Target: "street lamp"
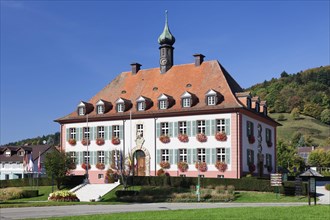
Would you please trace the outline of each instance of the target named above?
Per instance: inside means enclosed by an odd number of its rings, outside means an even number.
[[[198,160],[197,162],[198,166],[197,165],[198,171],[198,183],[196,187],[197,201],[200,202],[200,162],[202,161]]]

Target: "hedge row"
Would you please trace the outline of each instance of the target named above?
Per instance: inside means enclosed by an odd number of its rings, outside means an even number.
[[[0,188],[11,187],[18,187],[36,185],[38,181],[38,185],[40,186],[48,186],[52,185],[52,179],[50,178],[39,178],[37,181],[37,178],[31,179],[27,178],[23,178],[21,179],[1,180],[0,181]],[[62,186],[69,187],[74,187],[80,184],[84,181],[85,177],[83,176],[67,176],[63,179]],[[54,185],[56,185],[56,181],[54,179]]]
[[[235,190],[242,191],[253,191],[270,192],[274,192],[275,188],[270,185],[270,179],[260,179],[252,177],[246,178],[245,176],[244,178],[238,179],[212,178],[201,178],[201,187],[205,188],[209,186],[228,185],[233,185],[235,188]],[[197,185],[198,181],[198,177],[175,177],[165,176],[157,177],[151,176],[139,177],[136,176],[128,178],[128,185],[139,185],[160,186],[164,186],[181,187],[188,188],[192,185]],[[281,193],[288,195],[295,195],[296,186],[294,181],[288,181],[283,183],[279,189]],[[307,195],[307,183],[303,182],[301,186],[301,191],[302,195]]]

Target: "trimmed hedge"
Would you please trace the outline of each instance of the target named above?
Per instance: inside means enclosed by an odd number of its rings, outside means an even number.
[[[118,198],[125,196],[135,196],[139,194],[139,191],[131,190],[117,190],[115,193],[115,194],[117,197]]]
[[[211,178],[201,178],[201,187],[205,188],[208,186],[229,185],[233,185],[235,188],[235,190],[242,191],[253,191],[270,192],[274,192],[275,187],[270,186],[270,179],[260,179],[253,177],[248,178],[244,177],[240,179]],[[159,177],[151,176],[136,176],[128,178],[128,185],[136,185],[163,186],[167,186],[188,188],[192,185],[197,185],[198,179],[197,177],[175,177],[163,176]],[[294,181],[288,181],[283,183],[279,189],[281,194],[290,195],[294,195],[296,186]],[[302,183],[302,195],[307,195],[307,183]]]
[[[36,197],[39,195],[39,191],[37,190],[23,190],[22,195],[23,193],[23,198],[27,198]]]

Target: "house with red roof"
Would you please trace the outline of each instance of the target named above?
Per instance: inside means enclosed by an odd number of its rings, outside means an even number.
[[[89,100],[80,102],[74,111],[56,120],[61,125],[61,148],[70,154],[73,161],[77,166],[71,171],[72,175],[80,175],[85,174],[87,169],[90,183],[105,183],[106,170],[111,169],[115,172],[125,170],[131,175],[144,176],[155,176],[162,171],[172,176],[180,176],[195,177],[200,174],[205,177],[224,178],[240,178],[249,173],[262,176],[275,172],[276,162],[276,127],[280,125],[267,115],[267,103],[256,97],[252,97],[249,92],[245,92],[226,70],[217,60],[206,61],[203,54],[194,54],[194,63],[174,65],[174,48],[175,38],[171,33],[166,19],[164,30],[158,39],[160,53],[159,60],[159,67],[148,69],[142,69],[140,63],[131,63],[131,71],[122,72],[104,88]]]

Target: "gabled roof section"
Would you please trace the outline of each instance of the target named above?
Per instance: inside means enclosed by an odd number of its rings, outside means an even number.
[[[159,68],[140,70],[138,74],[131,74],[131,71],[123,72],[87,102],[94,103],[101,99],[116,103],[121,100],[117,97],[133,102],[141,96],[147,97],[155,103],[161,94],[166,94],[172,97],[175,103],[171,108],[161,111],[162,114],[167,113],[190,111],[188,112],[212,109],[223,109],[242,108],[243,106],[238,100],[234,94],[238,92],[244,92],[238,84],[216,60],[202,62],[200,66],[196,67],[194,63],[174,66],[164,74],[160,73]],[[223,97],[223,101],[215,106],[206,106],[204,101],[206,92],[211,88],[220,93]],[[186,92],[193,94],[200,100],[192,108],[182,109],[181,104],[181,96]],[[134,108],[132,108],[132,114],[147,114],[149,113],[154,115],[160,112],[156,104],[143,112],[139,112]],[[89,114],[90,118],[97,117],[115,117],[119,114],[116,111],[112,110],[102,115],[96,115],[95,111]],[[65,124],[67,120],[78,120],[79,116],[74,112],[55,121]],[[129,115],[129,111],[120,115]]]
[[[181,98],[191,98],[192,96],[192,94],[186,91],[187,92],[184,92],[181,96]]]
[[[170,97],[169,96],[165,94],[162,94],[156,99],[161,100],[166,100]]]

